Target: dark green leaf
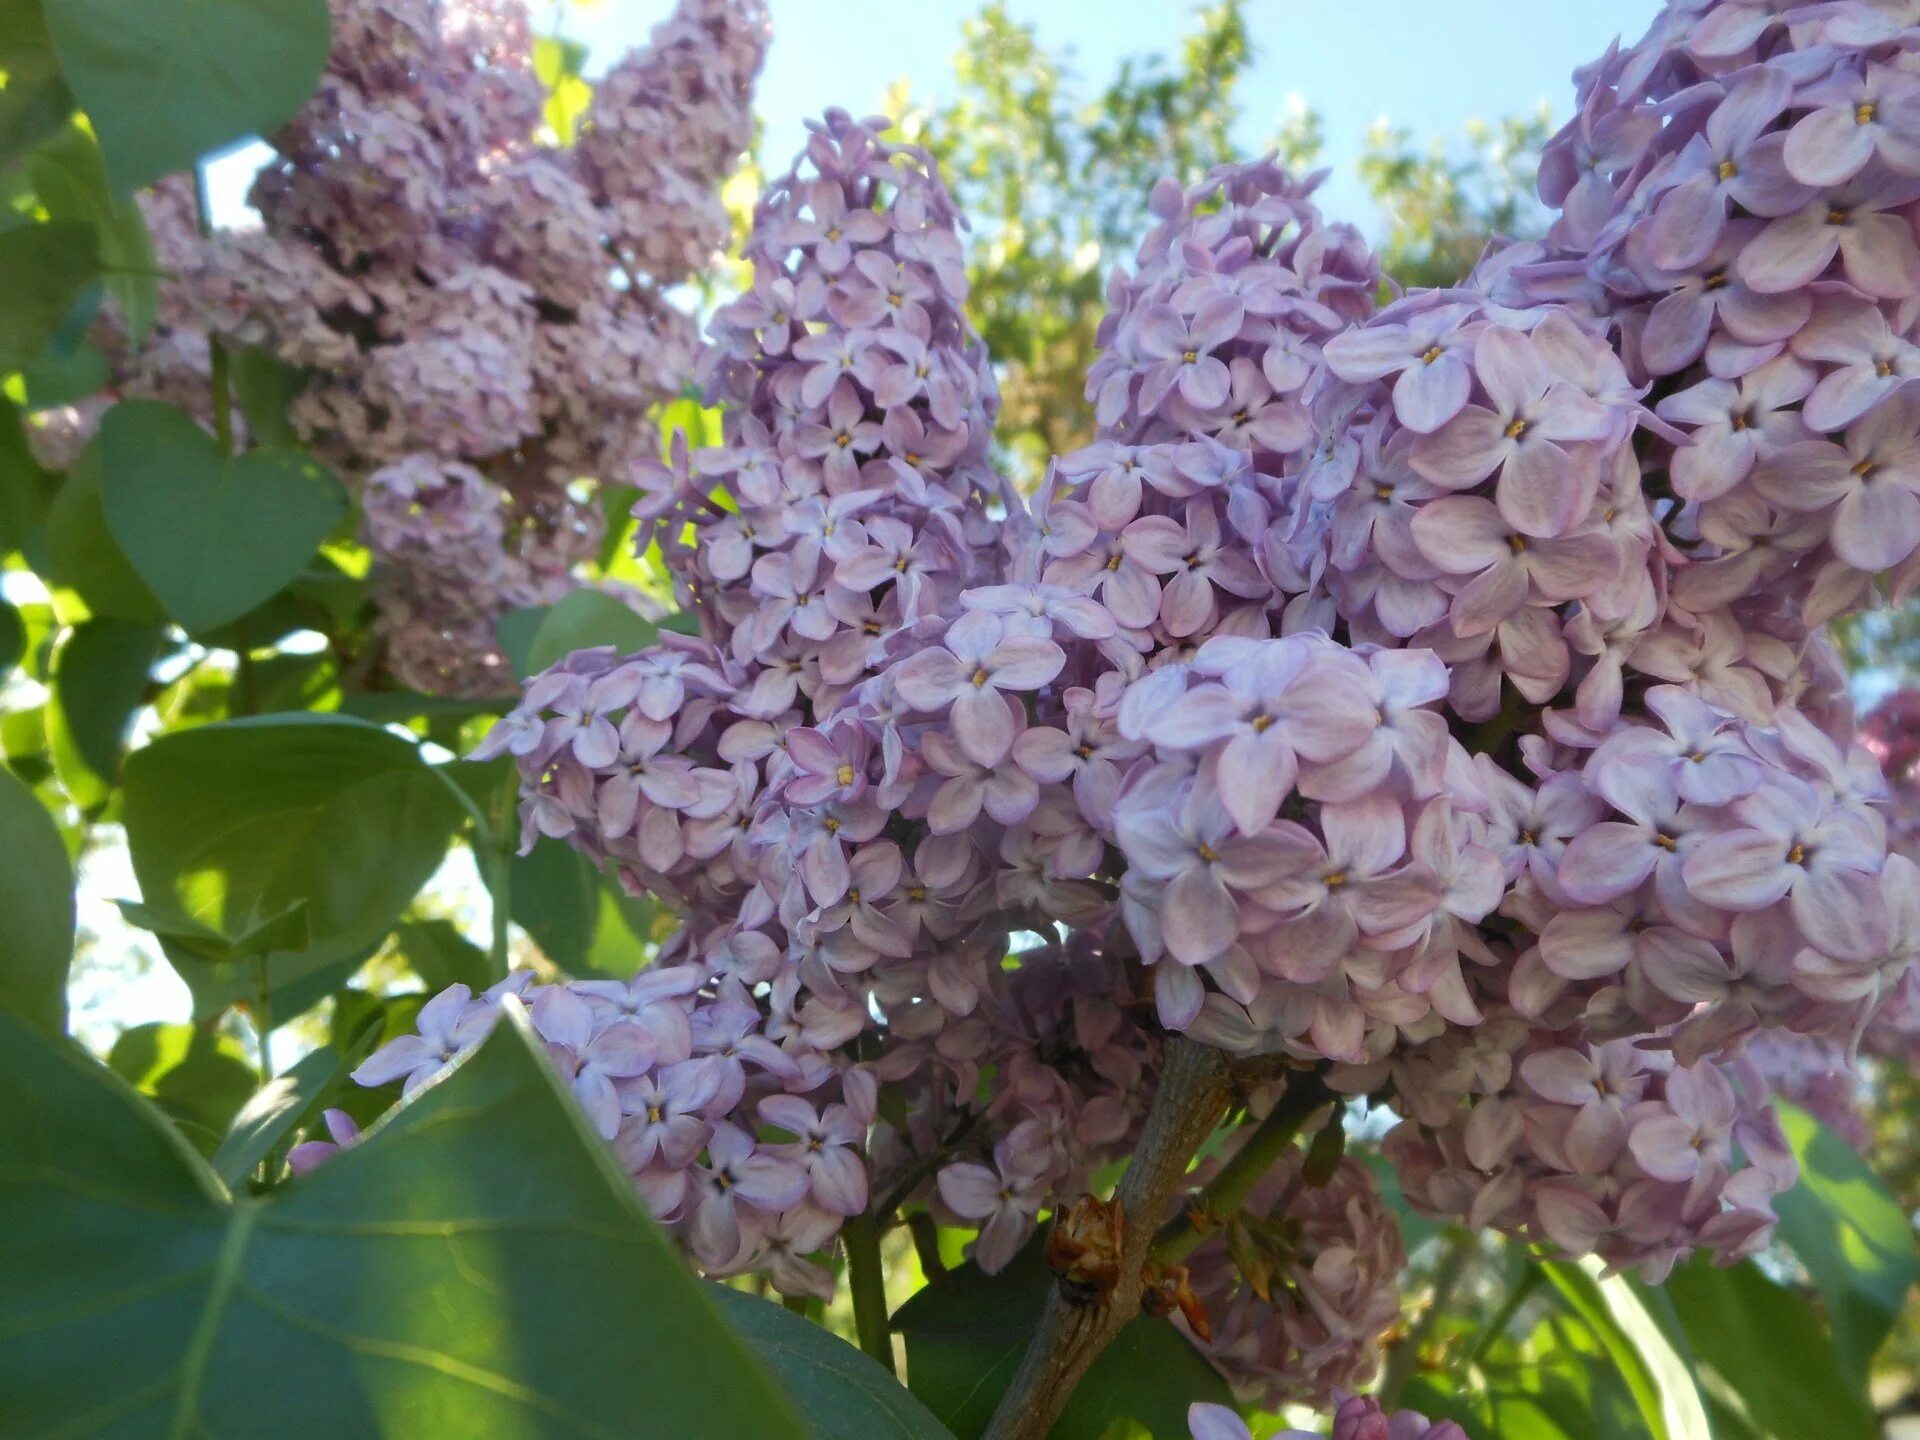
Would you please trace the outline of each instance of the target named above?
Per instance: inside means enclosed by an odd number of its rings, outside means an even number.
[[[103,283],[119,304],[121,315],[137,348],[151,331],[157,307],[156,263],[151,240],[143,215],[133,200],[118,200],[110,189],[103,157],[94,137],[75,124],[35,151],[28,163],[28,176],[40,201],[53,219],[83,222],[94,228]]]
[[[4,684],[25,653],[27,638],[25,623],[18,609],[9,602],[0,599],[0,684]]]
[[[66,727],[81,758],[96,775],[111,784],[118,775],[121,755],[134,714],[144,703],[150,672],[165,639],[159,627],[110,618],[86,621],[69,632],[54,653],[54,685],[57,721]]]
[[[0,86],[0,172],[5,170],[34,144],[63,125],[75,106],[60,73],[39,0],[0,0],[0,73],[5,73],[6,83]]]
[[[527,855],[516,855],[510,860],[509,907],[511,919],[530,934],[550,961],[562,969],[577,974],[584,966],[598,924],[600,903],[598,875],[591,861],[561,841],[542,838]]]
[[[997,1276],[988,1277],[971,1263],[933,1282],[911,1298],[893,1316],[893,1327],[905,1335],[910,1388],[960,1440],[972,1440],[982,1433],[1017,1366],[1054,1279],[1036,1241]],[[1225,1383],[1168,1320],[1141,1315],[1124,1328],[1080,1383],[1049,1440],[1097,1440],[1120,1418],[1130,1418],[1158,1436],[1177,1437],[1187,1434],[1186,1411],[1191,1402],[1232,1403]]]
[[[114,1072],[150,1097],[200,1153],[213,1154],[236,1116],[256,1091],[258,1076],[238,1042],[205,1025],[149,1023],[124,1031],[116,1040],[107,1062]]]
[[[403,921],[396,929],[395,940],[401,955],[431,993],[436,993],[455,983],[464,983],[475,991],[483,990],[501,977],[495,974],[489,955],[464,937],[451,922],[443,919]]]
[[[101,505],[100,441],[96,437],[54,496],[46,518],[46,579],[79,593],[92,615],[156,624],[166,617],[161,605],[127,559],[110,532]]]
[[[0,557],[18,550],[35,569],[44,566],[45,521],[54,478],[39,466],[27,443],[19,410],[9,401],[0,397]]]
[[[202,156],[249,135],[265,134],[290,119],[311,94],[321,74],[329,46],[330,28],[326,0],[179,0],[159,5],[147,0],[46,0],[48,27],[65,76],[99,136],[117,194],[126,195],[169,174],[189,168]]]
[[[1702,1393],[1762,1440],[1875,1440],[1878,1430],[1871,1408],[1847,1379],[1818,1320],[1797,1296],[1768,1279],[1750,1260],[1732,1268],[1714,1268],[1702,1257],[1675,1270],[1663,1288],[1685,1328]]]
[[[523,678],[532,672],[529,665],[533,642],[550,607],[540,606],[514,609],[504,613],[495,621],[495,636],[516,677]]]
[[[643,1212],[630,1182],[584,1125],[516,1005],[496,1036],[353,1148],[267,1198],[230,1197],[214,1175],[94,1062],[0,1020],[0,1374],[5,1379],[2,1440],[50,1436],[271,1435],[276,1440],[337,1440],[359,1436],[598,1437],[602,1440],[801,1439],[807,1434],[792,1407]]]
[[[213,1168],[227,1185],[238,1190],[261,1162],[294,1131],[318,1114],[320,1102],[343,1074],[343,1055],[328,1046],[312,1052],[256,1092],[238,1113],[212,1157]]]
[[[37,358],[83,292],[99,276],[100,264],[95,233],[89,224],[63,220],[0,231],[0,272],[8,281],[0,290],[0,375],[19,370]]]
[[[222,457],[215,441],[182,411],[156,401],[126,401],[105,415],[100,434],[101,496],[106,521],[123,552],[175,620],[191,632],[205,631],[249,612],[296,579],[348,506],[343,486],[320,462],[294,451],[255,450],[238,457]]]
[[[728,1323],[774,1376],[808,1421],[817,1440],[952,1440],[951,1436],[916,1397],[877,1363],[848,1342],[774,1302],[717,1283],[707,1289]]]
[[[65,1027],[65,983],[73,946],[75,914],[73,873],[57,826],[31,790],[8,769],[0,767],[0,874],[0,1006],[56,1032]]]
[[[1837,1357],[1857,1387],[1864,1388],[1870,1360],[1893,1326],[1920,1271],[1914,1233],[1905,1213],[1853,1148],[1803,1110],[1782,1103],[1781,1119],[1801,1169],[1800,1183],[1778,1198],[1779,1235],[1805,1266],[1826,1305]]]
[[[311,941],[306,918],[306,901],[302,899],[229,935],[164,905],[149,905],[123,900],[115,902],[127,923],[149,931],[165,941],[171,951],[214,965],[264,957],[276,951],[302,951]]]
[[[245,419],[250,437],[256,446],[297,447],[300,439],[286,412],[306,381],[303,373],[261,350],[247,346],[231,352],[232,391]]]
[[[574,590],[543,613],[527,649],[522,677],[548,669],[574,651],[610,644],[618,654],[630,654],[654,643],[658,629],[614,596],[602,591],[583,588]]]
[[[346,717],[298,713],[260,717],[166,734],[127,760],[125,820],[133,862],[146,905],[186,915],[232,941],[303,902],[310,941],[297,952],[275,952],[269,960],[269,982],[276,990],[353,963],[379,945],[440,861],[464,814],[458,798],[411,744],[389,732]],[[295,1011],[276,999],[276,1015],[288,1019]],[[192,985],[200,979],[191,963],[182,972]]]

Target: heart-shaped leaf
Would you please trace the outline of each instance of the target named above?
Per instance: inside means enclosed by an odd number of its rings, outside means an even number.
[[[158,916],[183,915],[234,946],[274,944],[267,966],[277,1016],[290,1019],[296,1011],[277,994],[282,987],[347,963],[379,944],[438,864],[466,812],[450,784],[423,761],[417,747],[379,727],[339,716],[290,712],[167,734],[133,755],[126,764],[125,824],[144,903]],[[178,967],[207,1009],[227,997],[217,973],[190,961]],[[255,939],[262,926],[282,920],[299,901],[307,941],[293,946],[285,933]]]
[[[277,1440],[335,1440],[355,1436],[592,1436],[666,1440],[711,1436],[806,1440],[811,1430],[645,1213],[632,1185],[573,1105],[516,1003],[493,1037],[352,1148],[268,1197],[233,1196],[155,1113],[76,1047],[57,1044],[0,1018],[0,1437],[271,1434]]]
[[[171,173],[191,167],[201,156],[251,134],[265,134],[291,118],[312,92],[323,70],[331,38],[327,0],[46,0],[46,21],[65,76],[99,136],[116,193],[124,196]]]
[[[313,458],[292,450],[257,450],[238,457],[223,457],[215,441],[182,411],[153,401],[126,401],[103,419],[100,440],[101,500],[109,529],[133,566],[175,620],[190,632],[205,631],[249,612],[296,578],[346,511],[348,497],[336,477]]]
[[[156,262],[149,233],[141,211],[132,200],[120,200],[111,192],[101,152],[92,134],[72,124],[34,152],[28,162],[28,175],[39,200],[53,219],[85,222],[93,227],[105,284],[120,306],[122,317],[136,345],[144,342],[154,322],[157,305]]]

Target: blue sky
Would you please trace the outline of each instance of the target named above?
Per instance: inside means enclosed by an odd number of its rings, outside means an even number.
[[[1253,71],[1241,89],[1245,146],[1257,149],[1295,95],[1322,113],[1334,176],[1323,194],[1326,210],[1372,228],[1372,210],[1352,172],[1367,126],[1382,115],[1423,137],[1460,135],[1468,119],[1531,112],[1545,99],[1559,122],[1572,111],[1571,69],[1600,55],[1617,32],[1636,40],[1660,7],[1659,0],[1248,0],[1247,13],[1257,53]],[[984,0],[769,0],[776,34],[757,97],[766,125],[765,160],[782,170],[801,143],[803,119],[834,103],[856,112],[875,109],[891,82],[904,77],[918,96],[937,99],[952,92],[952,59],[964,18],[977,12]],[[1128,55],[1174,54],[1193,13],[1189,0],[1008,0],[1014,18],[1034,25],[1049,48],[1072,47],[1077,71],[1090,82],[1104,81]],[[671,0],[601,0],[569,8],[565,32],[592,45],[589,74],[609,63],[671,9]]]

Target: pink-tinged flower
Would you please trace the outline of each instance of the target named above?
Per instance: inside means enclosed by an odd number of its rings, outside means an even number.
[[[1697,964],[1718,964],[1718,954],[1711,944],[1672,926],[1649,922],[1638,899],[1622,898],[1605,907],[1564,910],[1556,913],[1539,936],[1540,957],[1549,969],[1566,980],[1585,981],[1616,975],[1636,963],[1645,975],[1680,973]]]
[[[1263,836],[1246,838],[1212,789],[1179,785],[1177,775],[1161,770],[1125,792],[1115,806],[1115,831],[1132,873],[1162,885],[1158,942],[1181,964],[1194,967],[1220,958],[1238,936],[1244,905],[1235,897],[1258,893],[1282,878],[1289,859]]]
[[[1703,838],[1685,863],[1685,883],[1703,902],[1737,911],[1761,910],[1787,897],[1796,925],[1825,952],[1845,957],[1869,954],[1884,941],[1887,921],[1877,877],[1885,852],[1863,815],[1835,806],[1823,806],[1811,785],[1783,775],[1734,804],[1735,827]]]
[[[1443,788],[1449,735],[1444,716],[1430,707],[1445,699],[1449,688],[1448,668],[1429,650],[1378,650],[1367,657],[1366,694],[1378,717],[1376,727],[1357,749],[1333,761],[1312,765],[1300,781],[1302,793],[1316,800],[1355,800],[1393,775],[1403,778],[1413,798],[1422,799],[1439,794]]]
[[[1405,323],[1377,322],[1346,331],[1327,342],[1324,352],[1328,368],[1344,381],[1366,383],[1396,375],[1392,393],[1395,414],[1408,429],[1423,434],[1438,430],[1460,413],[1472,395],[1474,332],[1462,325],[1474,313],[1469,306],[1449,305],[1426,309],[1409,316]]]
[[[832,1299],[835,1284],[833,1272],[806,1258],[827,1250],[841,1226],[842,1217],[815,1205],[804,1203],[784,1212],[764,1232],[765,1261],[773,1287],[784,1296],[814,1298],[826,1303]]]
[[[1836,299],[1826,304],[1793,339],[1794,353],[1828,367],[1804,402],[1802,419],[1812,429],[1826,433],[1850,425],[1910,380],[1920,376],[1920,347],[1895,331],[1879,306]]]
[[[1096,603],[1061,586],[1045,584],[1006,584],[974,587],[961,595],[961,605],[968,610],[982,610],[1003,617],[1008,633],[1050,638],[1058,631],[1084,639],[1105,640],[1117,632],[1113,615]]]
[[[656,1165],[679,1170],[690,1166],[713,1132],[705,1114],[720,1093],[722,1069],[706,1059],[684,1061],[663,1067],[659,1072],[626,1079],[617,1085],[624,1117],[614,1138],[614,1152],[632,1174]]]
[[[970,1162],[949,1165],[940,1171],[936,1183],[942,1201],[957,1216],[982,1225],[973,1253],[983,1272],[997,1273],[1013,1259],[1030,1232],[1048,1191],[1046,1183],[1052,1162],[1038,1121],[1024,1121],[995,1143],[992,1167]]]
[[[1771,219],[1806,204],[1813,182],[1795,178],[1781,158],[1785,136],[1768,128],[1794,99],[1793,83],[1778,68],[1758,67],[1732,86],[1708,117],[1704,130],[1690,139],[1668,172],[1673,186],[1660,198],[1647,231],[1647,250],[1652,261],[1666,269],[1684,269],[1703,259],[1719,242],[1730,202],[1750,214]]]
[[[629,981],[578,981],[570,987],[588,1001],[601,1023],[620,1018],[632,1018],[652,1034],[656,1047],[655,1065],[670,1066],[685,1060],[692,1052],[691,1031],[687,1015],[688,998],[700,990],[704,977],[698,966],[658,965],[637,972]]]
[[[456,983],[423,1004],[415,1020],[417,1034],[399,1036],[372,1054],[353,1072],[352,1078],[361,1086],[378,1086],[404,1079],[403,1094],[409,1096],[434,1077],[461,1052],[484,1038],[499,1015],[496,1007],[475,1002],[468,986]]]
[[[1218,513],[1209,498],[1201,497],[1188,502],[1184,525],[1168,516],[1144,516],[1130,523],[1121,537],[1126,555],[1151,574],[1169,576],[1157,610],[1169,633],[1181,639],[1207,628],[1217,613],[1214,586],[1241,597],[1256,597],[1270,589],[1245,548],[1223,536]]]
[[[1702,357],[1716,328],[1747,347],[1774,347],[1796,335],[1813,311],[1813,297],[1801,290],[1766,295],[1756,291],[1740,277],[1735,264],[1749,241],[1760,231],[1760,222],[1739,218],[1728,223],[1718,245],[1697,265],[1668,270],[1645,260],[1634,268],[1651,290],[1663,296],[1649,310],[1639,342],[1640,357],[1648,372],[1657,376],[1678,372]]]
[[[580,764],[592,770],[610,766],[619,754],[620,742],[617,730],[605,712],[609,704],[618,706],[618,686],[608,685],[613,676],[590,682],[587,677],[555,671],[542,676],[529,687],[525,705],[530,710],[551,709],[557,717],[548,724],[545,744],[554,751],[569,747]]]
[[[782,791],[786,799],[794,805],[810,806],[832,801],[854,802],[866,794],[873,737],[862,726],[850,723],[836,723],[826,731],[797,725],[786,734],[786,750],[794,768]]]
[[[1221,677],[1194,687],[1148,723],[1143,737],[1172,749],[1195,750],[1225,741],[1216,761],[1221,804],[1244,835],[1254,835],[1272,821],[1297,778],[1301,761],[1324,764],[1351,754],[1367,742],[1381,716],[1365,687],[1366,676],[1322,656],[1311,642],[1298,638],[1249,643],[1224,637],[1209,641],[1196,659],[1200,672]]]
[[[1062,696],[1065,709],[1063,728],[1036,726],[1021,733],[1012,750],[1012,760],[1021,770],[1043,784],[1057,784],[1071,780],[1078,809],[1094,825],[1104,830],[1112,824],[1112,807],[1121,782],[1121,765],[1140,756],[1146,745],[1122,737],[1113,719],[1099,714],[1096,693],[1083,687],[1071,687]]]
[[[1758,293],[1797,291],[1821,277],[1838,254],[1846,279],[1865,294],[1884,299],[1903,299],[1920,291],[1920,249],[1904,210],[1920,193],[1920,179],[1889,177],[1856,181],[1771,223],[1743,251],[1737,266],[1742,279]]]
[[[1051,641],[1017,633],[1008,634],[1000,617],[976,610],[963,615],[948,628],[944,646],[925,649],[908,658],[894,672],[894,685],[902,701],[916,710],[934,714],[952,713],[952,734],[961,751],[981,766],[995,767],[1009,755],[1018,730],[1009,706],[1008,694],[1039,689],[1054,680],[1066,663],[1065,652]]]
[[[1627,1141],[1636,1162],[1655,1179],[1675,1183],[1691,1182],[1709,1165],[1724,1169],[1730,1164],[1733,1129],[1738,1107],[1732,1086],[1717,1067],[1705,1064],[1673,1071],[1665,1081],[1662,1113],[1651,1113],[1635,1121]]]
[[[776,1095],[761,1100],[757,1110],[762,1120],[796,1137],[790,1144],[768,1146],[765,1153],[790,1160],[807,1175],[814,1200],[824,1209],[841,1217],[861,1214],[867,1206],[868,1182],[866,1168],[855,1148],[864,1142],[865,1127],[845,1104],[828,1104],[822,1112],[798,1096]]]
[[[1578,1174],[1600,1174],[1613,1165],[1628,1140],[1627,1114],[1641,1101],[1649,1085],[1651,1063],[1646,1054],[1630,1042],[1616,1041],[1584,1051],[1565,1047],[1535,1052],[1520,1063],[1521,1081],[1543,1100],[1577,1108],[1564,1134],[1564,1149]]]
[[[1757,471],[1754,485],[1769,501],[1791,510],[1819,510],[1833,506],[1831,544],[1841,558],[1862,571],[1877,572],[1900,562],[1920,543],[1920,387],[1907,387],[1880,403],[1848,428],[1840,445],[1829,441],[1805,441],[1787,448]]]
[[[322,1119],[331,1140],[309,1140],[294,1146],[287,1152],[286,1163],[289,1170],[295,1177],[304,1175],[336,1156],[340,1151],[357,1143],[361,1136],[360,1126],[344,1111],[330,1108],[323,1111]]]
[[[865,418],[866,408],[852,385],[834,385],[827,400],[825,422],[807,421],[796,427],[792,443],[801,456],[819,461],[830,492],[837,494],[855,491],[860,484],[860,462],[880,448],[883,441],[883,426]]]
[[[1131,554],[1124,533],[1107,536],[1080,553],[1050,562],[1044,572],[1045,581],[1098,599],[1121,626],[1142,630],[1152,625],[1159,616],[1162,597],[1161,586],[1154,573]],[[1178,530],[1177,522],[1167,521]]]
[[[1657,766],[1621,767],[1604,768],[1588,778],[1592,786],[1625,819],[1595,823],[1568,842],[1556,874],[1560,888],[1580,905],[1601,906],[1636,889],[1652,876],[1659,900],[1671,918],[1712,934],[1716,920],[1700,916],[1706,905],[1682,881],[1682,867],[1713,826],[1712,809],[1681,804],[1668,778]]]
[[[1484,844],[1499,858],[1510,881],[1518,878],[1524,870],[1550,895],[1559,895],[1558,868],[1568,843],[1605,817],[1606,805],[1577,774],[1560,774],[1547,779],[1535,790],[1483,757],[1475,757],[1478,775],[1488,792],[1489,804]]]
[[[760,1148],[749,1134],[733,1124],[717,1124],[707,1146],[709,1164],[695,1167],[696,1192],[688,1239],[696,1255],[707,1264],[721,1268],[732,1266],[751,1237],[743,1235],[741,1202],[768,1217],[800,1203],[810,1190],[807,1171]]]
[[[1650,688],[1644,700],[1664,728],[1637,726],[1615,732],[1597,750],[1591,765],[1595,773],[1613,766],[1659,765],[1665,767],[1668,780],[1681,800],[1706,805],[1724,805],[1756,790],[1766,773],[1730,717],[1679,686],[1661,685]]]
[[[1798,104],[1816,106],[1795,123],[1784,139],[1784,162],[1795,178],[1811,186],[1836,186],[1854,178],[1877,155],[1890,169],[1909,177],[1920,173],[1920,82],[1911,74],[1888,65],[1869,63],[1862,69],[1842,67],[1795,98]]]
[[[1529,605],[1553,605],[1592,594],[1613,579],[1620,564],[1617,548],[1603,531],[1591,530],[1543,540],[1520,532],[1492,502],[1476,496],[1450,496],[1423,507],[1412,521],[1412,536],[1421,554],[1442,573],[1466,579],[1452,599],[1450,613],[1455,631],[1464,636],[1488,632]]]
[[[1279,854],[1280,877],[1261,890],[1261,905],[1286,917],[1269,944],[1273,963],[1284,977],[1305,986],[1320,983],[1359,943],[1373,943],[1382,950],[1396,949],[1418,936],[1401,933],[1421,927],[1440,903],[1438,879],[1419,865],[1404,864],[1407,839],[1402,807],[1385,795],[1375,794],[1360,800],[1322,805],[1320,818],[1325,843],[1300,826],[1282,821],[1269,839]]]
[[[1213,431],[1213,437],[1221,443],[1238,450],[1290,455],[1304,448],[1313,438],[1312,422],[1296,400],[1279,397],[1261,369],[1243,356],[1233,358],[1230,367],[1230,392],[1224,404],[1226,417]]]
[[[1688,427],[1689,443],[1676,448],[1671,467],[1673,487],[1683,498],[1703,502],[1721,497],[1745,479],[1758,461],[1766,460],[1807,435],[1795,406],[1812,390],[1816,372],[1794,356],[1784,354],[1735,381],[1709,378],[1660,402],[1657,412],[1661,418]]]
[[[1481,332],[1474,346],[1475,368],[1491,406],[1469,404],[1442,428],[1416,441],[1408,458],[1416,473],[1451,491],[1472,487],[1499,471],[1495,497],[1502,513],[1523,534],[1542,537],[1562,535],[1587,514],[1598,488],[1599,470],[1595,457],[1579,443],[1605,439],[1611,425],[1606,411],[1575,387],[1558,378],[1528,335],[1493,326]]]
[[[586,999],[563,986],[551,986],[536,996],[530,1010],[534,1026],[548,1045],[550,1054],[594,1128],[605,1138],[612,1139],[619,1129],[621,1109],[615,1082],[643,1074],[653,1066],[658,1047],[651,1032],[637,1022],[623,1018],[597,1025],[593,1009]]]

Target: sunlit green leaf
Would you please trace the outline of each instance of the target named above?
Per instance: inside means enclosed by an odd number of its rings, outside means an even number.
[[[56,824],[30,789],[7,768],[0,767],[0,942],[0,1008],[10,1009],[36,1024],[58,1031],[66,1021],[65,987],[73,945],[75,914],[72,870]]]

